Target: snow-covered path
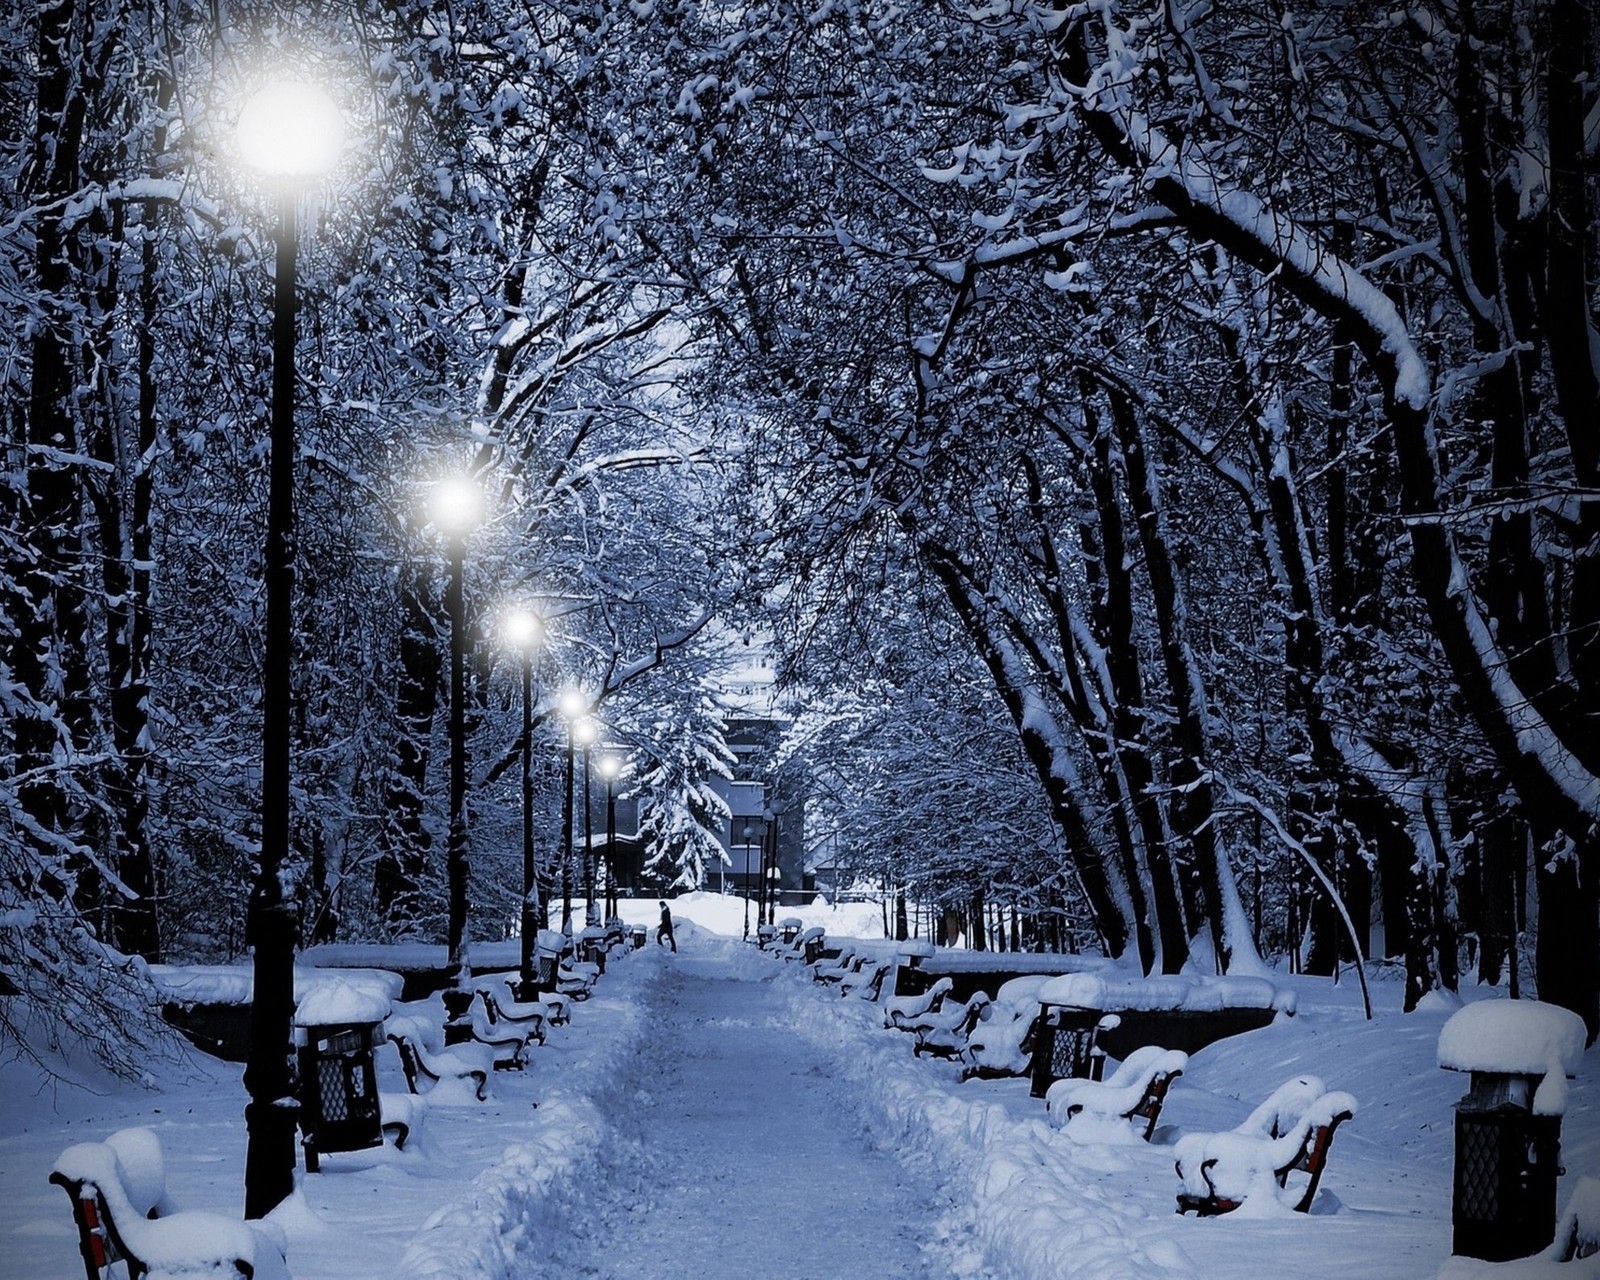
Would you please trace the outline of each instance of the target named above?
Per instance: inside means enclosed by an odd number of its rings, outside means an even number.
[[[936,1253],[923,1249],[940,1214],[930,1188],[891,1155],[871,1149],[850,1088],[833,1080],[820,1049],[792,1035],[781,1016],[786,1001],[771,982],[730,978],[727,963],[680,954],[654,991],[643,1050],[634,1066],[636,1089],[618,1092],[624,1113],[612,1116],[623,1143],[608,1185],[573,1239],[553,1242],[548,1275],[667,1280],[782,1274],[788,1280],[836,1280],[845,1276],[925,1277],[951,1274]]]

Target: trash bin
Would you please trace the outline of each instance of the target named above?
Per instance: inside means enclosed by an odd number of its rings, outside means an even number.
[[[636,924],[631,927],[631,945],[634,950],[643,949],[647,940],[647,926]]]
[[[441,992],[441,998],[446,1014],[443,1042],[446,1047],[467,1043],[473,1039],[473,1028],[470,1016],[471,1005],[476,996],[475,991],[456,988],[448,988]]]
[[[1470,1072],[1470,1089],[1455,1107],[1452,1195],[1452,1253],[1498,1263],[1530,1256],[1549,1246],[1555,1233],[1557,1179],[1560,1175],[1560,1128],[1566,1093],[1565,1077],[1576,1072],[1586,1033],[1581,1019],[1573,1012],[1536,1001],[1490,1000],[1470,1005],[1454,1013],[1441,1030],[1438,1051],[1440,1067]]]
[[[535,988],[538,993],[553,993],[556,989],[560,957],[567,944],[567,938],[558,931],[540,928],[535,937],[535,957],[537,969]]]
[[[1060,1079],[1077,1078],[1099,1080],[1103,1073],[1105,1054],[1098,1044],[1100,1034],[1115,1027],[1121,1020],[1115,1015],[1104,1015],[1098,1011],[1073,1007],[1043,1005],[1037,1021],[1030,1067],[1030,1097],[1044,1098],[1051,1084]]]
[[[585,962],[595,964],[600,974],[604,974],[606,959],[605,930],[599,926],[588,926],[581,931],[579,942],[579,954]]]
[[[785,945],[791,945],[798,936],[803,926],[803,921],[795,917],[787,917],[778,922],[781,942]]]
[[[361,1150],[382,1145],[382,1121],[376,1080],[374,1050],[380,1039],[382,1021],[389,1016],[391,1002],[387,996],[366,988],[329,983],[314,989],[296,1010],[295,1025],[299,1081],[299,1118],[307,1172],[319,1172],[321,1153]]]

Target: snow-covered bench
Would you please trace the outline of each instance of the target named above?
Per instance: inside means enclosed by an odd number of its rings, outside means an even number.
[[[551,1020],[549,1011],[543,1002],[518,1002],[511,998],[509,991],[503,986],[496,992],[496,983],[485,982],[476,985],[476,992],[483,1005],[485,1016],[490,1027],[504,1026],[523,1030],[527,1038],[542,1045],[546,1039],[545,1025]]]
[[[947,977],[942,977],[925,991],[917,995],[896,995],[885,999],[883,1020],[886,1027],[909,1032],[915,1031],[918,1019],[941,1008],[945,997],[952,988],[952,981]]]
[[[1196,1133],[1181,1137],[1175,1148],[1175,1167],[1184,1189],[1177,1196],[1177,1212],[1209,1216],[1233,1211],[1251,1196],[1265,1197],[1299,1212],[1308,1211],[1319,1185],[1336,1128],[1356,1113],[1356,1099],[1344,1091],[1326,1091],[1322,1081],[1313,1075],[1287,1080],[1234,1129],[1220,1133]],[[1290,1186],[1290,1174],[1306,1174],[1306,1182]]]
[[[825,944],[825,929],[821,926],[810,926],[797,934],[791,944],[778,947],[777,954],[786,960],[797,960],[809,964],[814,964],[821,958]]]
[[[992,1005],[981,1025],[974,1027],[965,1046],[958,1051],[964,1065],[960,1079],[991,1079],[1024,1076],[1029,1074],[1039,1009],[1038,992],[1055,975],[1035,974],[1008,979],[996,991]]]
[[[49,1181],[64,1188],[70,1197],[87,1280],[102,1280],[112,1265],[121,1262],[130,1276],[153,1280],[289,1280],[284,1233],[275,1223],[246,1221],[218,1213],[176,1210],[166,1192],[164,1154],[155,1132],[143,1127],[114,1132],[105,1141],[76,1144],[65,1149],[56,1161]]]
[[[1046,1107],[1052,1121],[1058,1127],[1064,1127],[1077,1115],[1110,1120],[1119,1118],[1144,1126],[1141,1135],[1147,1142],[1153,1132],[1170,1083],[1187,1066],[1188,1054],[1155,1046],[1143,1046],[1130,1053],[1109,1078],[1102,1081],[1079,1079],[1061,1079],[1052,1084],[1046,1094]]]
[[[848,975],[838,984],[842,995],[875,1002],[881,995],[883,983],[893,969],[893,963],[887,960],[871,961],[854,974]]]
[[[919,1057],[926,1053],[937,1058],[948,1059],[960,1056],[966,1049],[981,1020],[991,1015],[992,1002],[986,993],[978,991],[963,1003],[952,1005],[948,1000],[938,1011],[930,1011],[908,1021],[908,1027],[915,1035],[914,1055]]]
[[[858,971],[871,957],[866,953],[858,953],[852,948],[844,946],[834,958],[822,957],[812,967],[812,976],[814,981],[825,984],[838,983],[848,975]]]
[[[425,1078],[433,1083],[435,1090],[447,1081],[471,1081],[476,1100],[486,1100],[489,1079],[494,1069],[494,1053],[488,1046],[468,1042],[443,1049],[438,1046],[428,1025],[418,1019],[397,1017],[389,1020],[384,1027],[387,1038],[396,1046],[410,1093],[420,1094],[419,1080]]]

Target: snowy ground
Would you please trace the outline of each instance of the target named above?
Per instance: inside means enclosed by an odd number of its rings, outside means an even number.
[[[877,1006],[840,999],[740,941],[743,902],[698,894],[675,902],[680,955],[647,949],[613,965],[569,1027],[556,1028],[527,1073],[497,1073],[489,1104],[435,1102],[408,1150],[333,1156],[276,1215],[288,1231],[295,1280],[507,1280],[511,1277],[898,1277],[1271,1280],[1578,1280],[1600,1276],[1600,1257],[1578,1264],[1481,1264],[1448,1259],[1452,1107],[1466,1080],[1434,1066],[1435,1042],[1450,1007],[1400,1016],[1398,984],[1376,982],[1377,1021],[1362,1020],[1356,984],[1297,979],[1298,1016],[1197,1053],[1171,1091],[1154,1143],[1079,1140],[1049,1127],[1023,1081],[957,1083],[953,1066],[912,1058],[908,1037],[880,1029]],[[170,1191],[180,1206],[237,1213],[242,1199],[243,1099],[238,1067],[193,1055],[149,1090],[44,1089],[36,1069],[0,1066],[0,1276],[73,1280],[82,1275],[65,1197],[45,1180],[60,1149],[134,1123],[155,1127],[167,1150]],[[1283,1078],[1309,1071],[1359,1098],[1358,1116],[1339,1131],[1321,1193],[1311,1215],[1195,1217],[1175,1215],[1171,1145],[1182,1132],[1228,1128]],[[1562,1202],[1580,1174],[1600,1176],[1600,1053],[1590,1050],[1574,1083],[1563,1128]],[[877,907],[790,911],[841,936],[882,937]],[[403,1092],[397,1060],[380,1051],[380,1088]],[[654,925],[655,903],[639,903],[626,916]]]

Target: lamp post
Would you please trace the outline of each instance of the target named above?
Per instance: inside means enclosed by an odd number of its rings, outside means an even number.
[[[573,727],[576,740],[582,748],[584,868],[586,909],[585,914],[585,927],[592,927],[598,923],[595,895],[595,862],[592,835],[590,771],[592,747],[598,738],[598,727],[591,718],[584,718]]]
[[[577,721],[588,711],[588,700],[578,689],[568,689],[561,695],[560,708],[566,723],[566,750],[563,810],[562,881],[562,915],[561,932],[570,938],[572,933],[571,910],[571,851],[573,840],[574,776],[574,728]]]
[[[605,901],[605,917],[608,922],[617,918],[618,912],[616,888],[615,837],[615,782],[622,764],[616,756],[606,755],[600,761],[598,766],[606,785]]]
[[[343,120],[337,107],[325,93],[305,83],[279,83],[262,90],[245,105],[239,120],[238,143],[247,162],[276,185],[279,204],[275,241],[269,489],[264,564],[265,632],[263,648],[261,844],[257,875],[248,906],[248,935],[254,949],[250,1055],[243,1078],[250,1100],[246,1108],[245,1216],[261,1219],[293,1191],[298,1113],[292,1057],[293,969],[296,927],[292,898],[280,876],[289,845],[290,789],[292,617],[295,546],[293,495],[295,448],[294,399],[295,382],[297,202],[301,194],[332,169],[343,146]]]
[[[742,830],[742,846],[744,854],[743,885],[744,906],[743,939],[748,942],[750,923],[750,856],[751,844],[754,830],[747,821]]]
[[[522,817],[522,897],[520,911],[520,931],[519,1000],[532,1000],[537,982],[535,945],[541,914],[534,851],[533,825],[532,742],[532,671],[534,654],[543,633],[543,626],[536,614],[520,608],[508,615],[503,622],[504,636],[520,656],[522,715],[520,746],[522,769],[521,785]]]
[[[448,849],[447,854],[448,918],[447,930],[448,966],[456,972],[455,984],[458,990],[466,986],[466,931],[469,879],[466,798],[465,705],[466,628],[464,602],[464,570],[466,537],[482,516],[482,491],[476,483],[464,477],[453,477],[438,482],[430,493],[429,512],[434,525],[447,537],[450,571],[446,602],[450,623],[450,707],[449,730],[450,764]]]

